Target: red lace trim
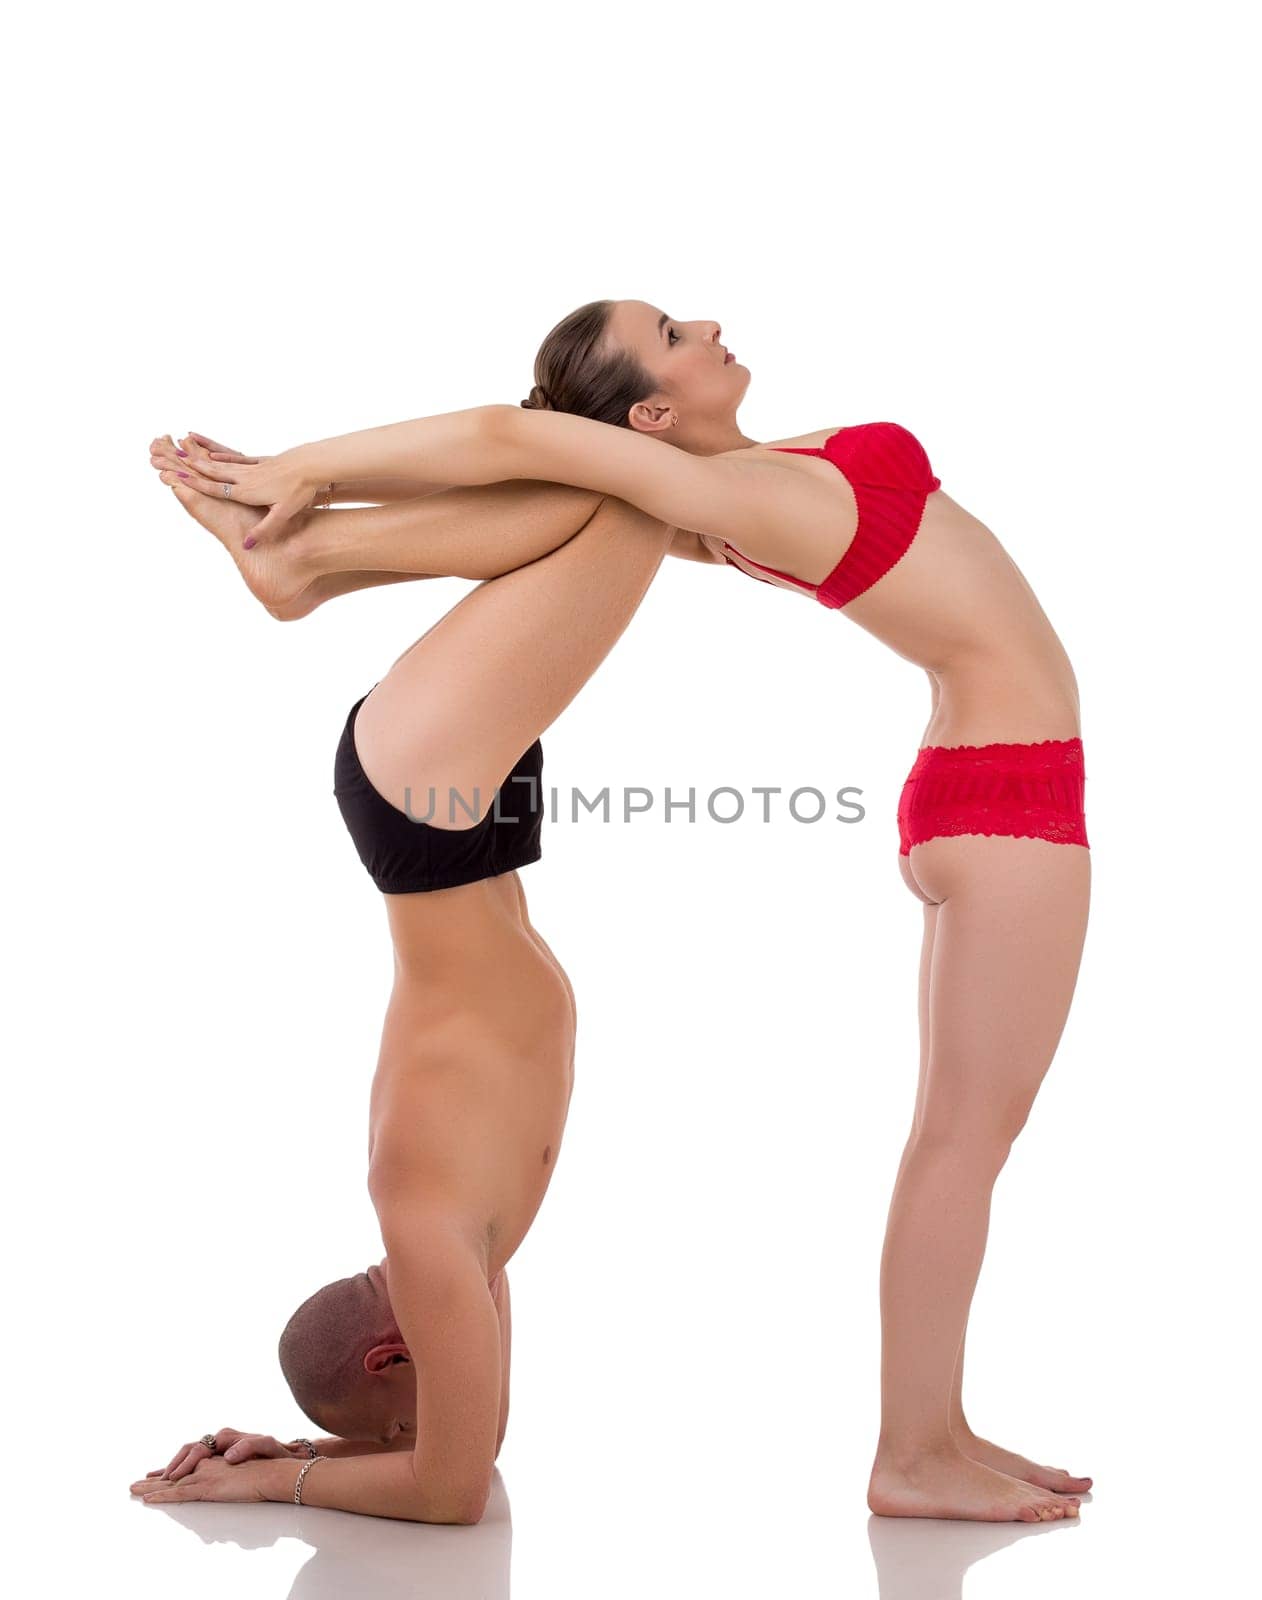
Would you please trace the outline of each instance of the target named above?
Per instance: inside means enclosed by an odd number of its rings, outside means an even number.
[[[922,748],[904,784],[898,806],[900,853],[907,854],[912,846],[935,837],[968,835],[1026,837],[1089,846],[1085,826],[1085,767],[1081,738]]]

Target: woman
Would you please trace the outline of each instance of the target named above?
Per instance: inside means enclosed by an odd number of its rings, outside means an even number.
[[[1028,1521],[1075,1514],[1088,1480],[1040,1465],[974,1434],[962,1413],[962,1362],[968,1313],[983,1256],[992,1188],[1050,1064],[1069,1009],[1085,938],[1090,882],[1078,689],[1067,655],[1027,582],[990,530],[943,491],[918,440],[892,422],[829,429],[768,445],[745,436],[735,419],[750,373],[720,343],[717,322],[682,322],[642,301],[594,301],[554,327],[537,355],[535,387],[521,408],[493,405],[399,423],[298,447],[257,463],[202,458],[188,482],[199,491],[271,508],[247,546],[265,548],[328,482],[390,476],[471,487],[522,478],[555,481],[618,497],[679,528],[674,550],[728,565],[845,613],[930,677],[931,714],[899,804],[900,874],[925,909],[920,985],[921,1064],[916,1106],[893,1196],[882,1262],[882,1423],[869,1485],[869,1507],[880,1514]],[[371,543],[358,559],[377,566]]]
[[[168,1468],[131,1486],[150,1501],[275,1499],[427,1522],[479,1522],[485,1510],[508,1411],[510,1321],[506,1269],[542,1203],[559,1155],[573,1083],[576,1012],[569,979],[529,917],[518,869],[540,858],[542,733],[560,714],[622,634],[659,567],[672,530],[636,509],[564,486],[530,486],[483,498],[478,533],[527,563],[478,586],[432,627],[349,712],[336,753],[333,790],[360,857],[384,898],[394,949],[394,978],[370,1100],[369,1187],[387,1251],[379,1267],[327,1285],[298,1309],[281,1338],[281,1364],[299,1406],[335,1436],[310,1449],[227,1429],[178,1451]],[[262,514],[226,499],[210,500],[179,486],[180,499],[225,545],[235,549]],[[460,500],[436,495],[425,519],[433,565],[439,540],[464,526],[469,509]],[[346,585],[329,584],[304,604],[370,580],[361,573]],[[155,461],[170,459],[166,442],[154,441]]]

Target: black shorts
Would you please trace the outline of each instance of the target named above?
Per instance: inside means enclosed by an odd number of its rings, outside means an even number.
[[[503,780],[493,803],[479,822],[463,828],[436,827],[416,818],[443,814],[450,798],[442,789],[425,786],[410,800],[411,815],[388,802],[370,783],[359,760],[354,743],[354,724],[365,694],[351,709],[335,754],[334,795],[363,864],[384,895],[423,892],[459,886],[511,871],[541,859],[542,743],[538,740],[526,750]],[[454,803],[459,817],[462,802],[458,796]]]

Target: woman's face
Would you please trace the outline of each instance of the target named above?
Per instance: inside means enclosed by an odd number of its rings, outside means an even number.
[[[668,424],[672,410],[690,422],[731,419],[751,380],[749,368],[733,359],[720,339],[721,327],[714,321],[683,321],[644,301],[616,301],[607,327],[610,340],[635,355],[661,390],[656,400],[667,403],[664,421]]]

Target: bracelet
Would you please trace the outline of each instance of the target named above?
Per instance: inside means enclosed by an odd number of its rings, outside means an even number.
[[[294,1490],[294,1504],[301,1504],[301,1492],[304,1479],[311,1466],[318,1460],[330,1459],[322,1455],[316,1454],[308,1459],[302,1466],[296,1479]]]
[[[331,499],[335,485],[332,480],[326,487],[321,489],[316,499],[316,509],[331,510]]]
[[[318,1452],[313,1442],[310,1439],[303,1437],[293,1439],[290,1443],[294,1446],[305,1446],[309,1457],[313,1459],[317,1456]]]

